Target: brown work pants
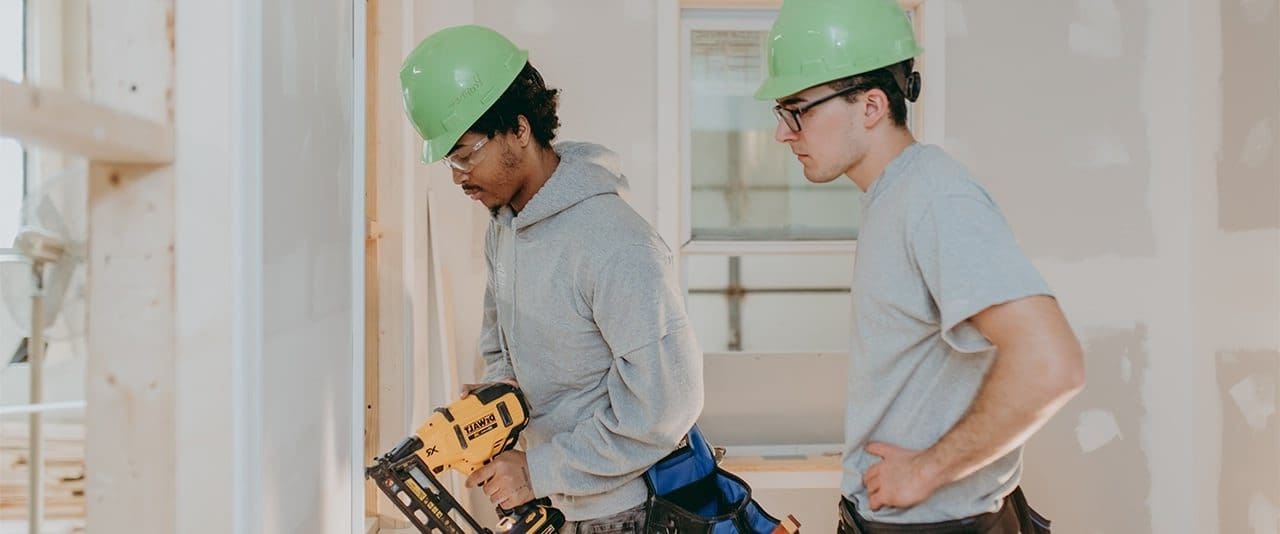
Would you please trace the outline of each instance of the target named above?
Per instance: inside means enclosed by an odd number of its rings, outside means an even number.
[[[842,534],[898,534],[919,533],[942,534],[1048,534],[1050,522],[1032,509],[1028,504],[1020,488],[1016,488],[1013,493],[1006,497],[1000,510],[967,518],[935,523],[921,524],[901,524],[874,522],[862,518],[857,512],[852,502],[842,498],[840,505],[840,522],[837,533]]]

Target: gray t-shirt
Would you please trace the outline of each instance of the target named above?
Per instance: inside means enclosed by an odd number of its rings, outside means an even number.
[[[923,503],[908,509],[882,508],[873,514],[862,479],[865,471],[880,459],[863,450],[868,441],[880,441],[911,449],[928,449],[956,424],[971,405],[995,354],[993,346],[967,319],[990,306],[1030,296],[1051,294],[1045,282],[1021,251],[994,201],[960,164],[937,147],[912,144],[895,159],[862,197],[862,219],[854,268],[852,296],[854,306],[842,493],[856,503],[860,514],[867,519],[895,523],[919,523],[949,520],[997,510],[1002,499],[1020,482],[1021,447],[962,480],[943,487]]]

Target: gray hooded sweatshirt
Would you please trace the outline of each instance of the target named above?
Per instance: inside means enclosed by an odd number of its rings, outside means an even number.
[[[518,215],[508,206],[498,210],[486,234],[486,256],[489,268],[480,349],[487,365],[484,382],[515,378],[530,403],[531,420],[524,436],[534,495],[549,497],[571,522],[608,516],[642,503],[648,496],[641,474],[658,460],[670,453],[699,416],[703,405],[703,357],[688,320],[668,249],[653,229],[618,194],[626,184],[618,169],[618,155],[598,145],[564,142],[553,147],[562,159],[553,174]]]

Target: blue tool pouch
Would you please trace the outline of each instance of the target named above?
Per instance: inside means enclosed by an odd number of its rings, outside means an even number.
[[[684,445],[651,467],[644,476],[649,492],[648,532],[655,534],[769,534],[779,527],[780,521],[766,512],[751,496],[751,488],[745,481],[718,466],[713,451],[696,425],[688,433]]]

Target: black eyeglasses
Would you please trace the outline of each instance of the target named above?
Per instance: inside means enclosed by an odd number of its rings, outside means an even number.
[[[773,109],[774,113],[778,120],[786,124],[791,131],[796,132],[800,132],[802,128],[800,121],[800,116],[809,110],[818,105],[837,97],[864,90],[866,88],[854,85],[805,104],[796,108],[788,108],[781,105],[776,105]]]

